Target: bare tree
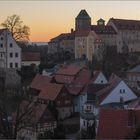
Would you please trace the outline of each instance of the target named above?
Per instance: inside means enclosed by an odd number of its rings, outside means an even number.
[[[36,100],[30,99],[30,98],[25,90],[14,90],[14,95],[13,93],[12,95],[13,91],[11,92],[5,90],[5,91],[0,93],[0,138],[9,139],[16,139],[17,137],[18,132],[22,129],[26,128],[26,127],[30,126],[34,127],[35,123],[34,124],[35,114],[36,113],[35,111],[38,106],[39,108],[39,105]],[[14,107],[14,111],[13,109]]]
[[[30,32],[30,28],[26,25],[22,25],[23,21],[21,20],[20,16],[13,14],[15,15],[9,16],[8,16],[6,20],[1,24],[1,26],[9,29],[12,34],[12,35],[15,39],[17,41],[28,41],[29,39]]]

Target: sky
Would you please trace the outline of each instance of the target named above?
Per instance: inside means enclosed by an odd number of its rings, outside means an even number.
[[[8,16],[15,14],[20,16],[24,24],[29,26],[30,28],[31,33],[30,37],[30,41],[41,42],[39,41],[47,42],[52,38],[62,33],[65,33],[70,32],[71,28],[75,28],[75,17],[77,16],[81,9],[85,9],[87,11],[91,18],[92,24],[96,24],[96,23],[99,18],[103,18],[106,22],[106,24],[110,17],[119,18],[139,20],[140,20],[140,1],[87,1],[79,1],[75,0],[69,1],[58,1],[60,0],[54,1],[55,0],[49,1],[23,1],[19,0],[21,1],[0,1],[0,23],[2,23],[6,18]]]

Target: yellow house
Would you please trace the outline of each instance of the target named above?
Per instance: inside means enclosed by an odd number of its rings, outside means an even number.
[[[101,53],[104,49],[104,45],[101,39],[94,31],[90,30],[79,30],[81,31],[76,31],[75,38],[75,59],[83,58],[87,58],[90,61],[92,61],[93,56],[95,56],[98,60],[102,59],[102,55],[101,54],[103,53]]]

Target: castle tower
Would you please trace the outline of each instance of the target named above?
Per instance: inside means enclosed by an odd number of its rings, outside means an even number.
[[[83,10],[81,10],[77,17],[75,19],[75,28],[76,32],[78,30],[90,30],[91,26],[91,19],[89,15],[88,14],[85,9]]]

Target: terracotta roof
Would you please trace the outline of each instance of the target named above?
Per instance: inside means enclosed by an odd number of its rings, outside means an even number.
[[[45,75],[46,76],[38,74],[37,74],[33,80],[30,86],[32,88],[38,90],[40,90],[49,83],[51,83],[53,81],[54,77],[50,77]]]
[[[107,84],[89,84],[87,87],[87,93],[92,94],[97,94],[95,93],[103,89],[109,85]]]
[[[71,32],[73,33],[63,33],[51,39],[50,42],[57,42],[63,40],[74,40],[75,38],[75,31]]]
[[[115,109],[111,109],[107,108],[109,109],[101,109],[99,119],[99,126],[98,126],[96,139],[124,139],[129,136],[133,133],[135,127],[133,126],[138,125],[140,125],[140,110],[129,110]]]
[[[56,73],[55,75],[72,75],[70,76],[75,75],[83,68],[83,67],[73,64],[69,64],[71,65],[64,65],[61,67],[60,68]]]
[[[91,25],[91,30],[95,31],[97,35],[98,34],[116,34],[116,32],[112,26],[106,25]]]
[[[71,85],[68,86],[68,89],[71,94],[76,95],[80,94],[84,89],[85,87],[88,83],[90,79],[90,74],[89,70],[85,69],[82,69],[80,73],[79,74],[71,84]]]
[[[119,30],[140,30],[140,20],[136,20],[122,19],[111,18],[109,21],[109,22],[112,21]]]
[[[36,125],[40,119],[47,107],[48,106],[44,104],[40,104],[35,101],[30,102],[26,100],[23,100],[20,106],[20,111],[19,118],[17,118],[21,120],[19,121],[24,124],[25,123],[30,126],[31,125]],[[13,116],[14,119],[16,119],[16,113],[14,113]]]
[[[47,85],[42,88],[40,93],[38,97],[38,98],[46,100],[50,100],[54,101],[64,86],[63,84],[48,83]]]
[[[40,61],[40,53],[38,52],[22,52],[22,61]]]
[[[91,19],[86,10],[84,8],[83,11],[82,9],[76,18],[77,19]]]

